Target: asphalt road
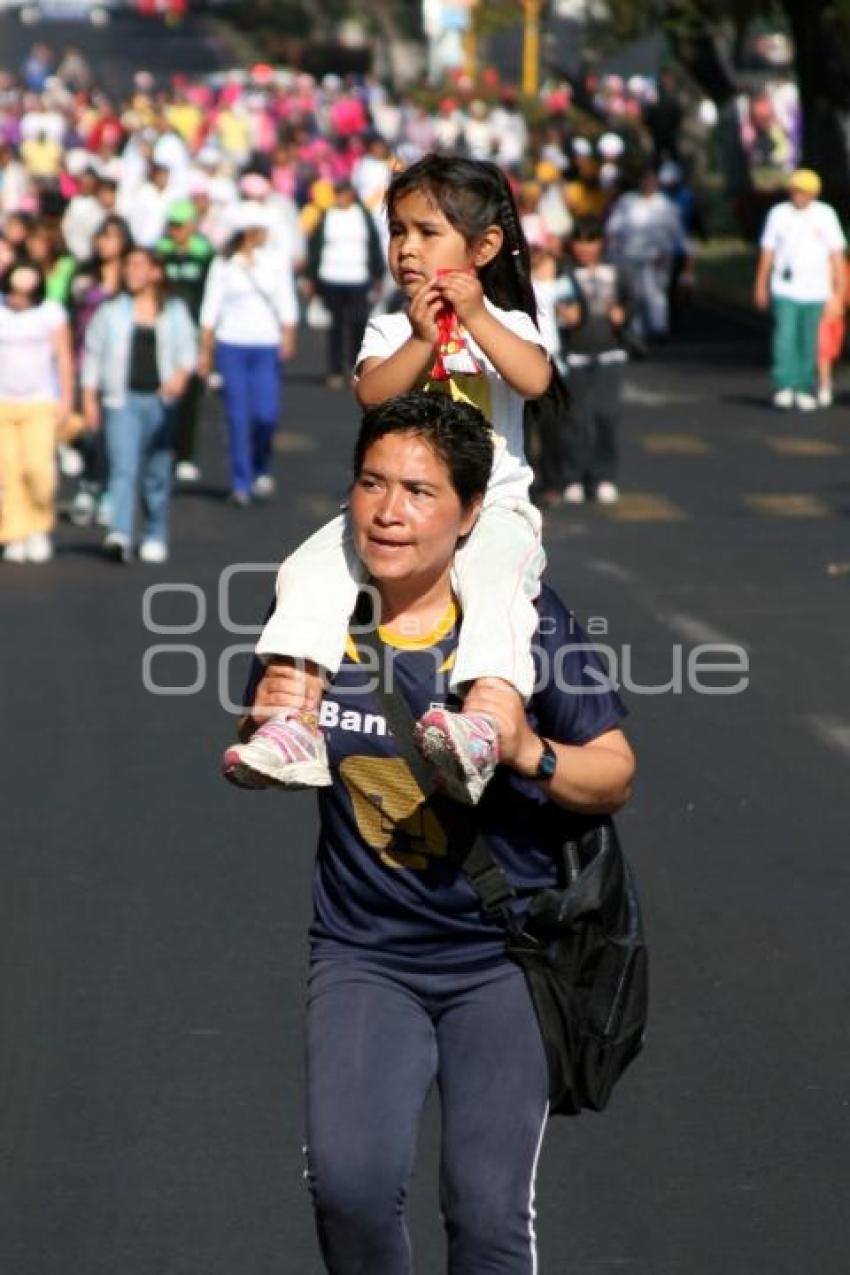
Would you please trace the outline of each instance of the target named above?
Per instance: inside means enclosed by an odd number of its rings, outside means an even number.
[[[301,1162],[303,978],[315,820],[311,796],[238,793],[218,779],[217,756],[233,731],[222,701],[221,664],[263,612],[274,562],[333,509],[345,486],[356,412],[347,397],[324,389],[317,340],[307,336],[291,373],[277,460],[282,493],[274,504],[241,512],[226,506],[219,405],[208,403],[202,484],[176,501],[173,558],[166,569],[119,568],[100,559],[96,532],[62,527],[52,565],[0,571],[2,839],[0,843],[0,1269],[21,1275],[313,1275],[320,1271]],[[649,1044],[604,1115],[551,1123],[539,1170],[540,1272],[653,1275],[837,1275],[844,1270],[848,1107],[846,781],[850,736],[847,623],[850,613],[850,438],[846,406],[806,418],[767,409],[763,334],[724,316],[704,315],[684,344],[629,370],[621,506],[557,511],[546,522],[551,581],[582,617],[604,618],[627,691],[641,774],[621,829],[639,874],[652,944],[653,1008]],[[420,1274],[444,1269],[436,1203],[437,1113],[428,1108],[410,1211]],[[705,695],[692,685],[652,694],[701,643],[744,647],[750,683],[740,695]],[[146,596],[154,622],[198,631],[151,634],[143,619]],[[155,694],[143,684],[146,653],[150,686],[198,689],[192,694]],[[249,564],[226,588],[221,583],[234,564]],[[237,689],[245,656],[234,657],[232,684]]]
[[[172,74],[179,72],[192,76],[232,66],[233,58],[208,18],[192,14],[176,29],[167,28],[160,18],[143,18],[131,11],[117,11],[108,26],[101,29],[82,22],[43,21],[31,26],[22,25],[13,14],[0,14],[0,67],[18,68],[35,42],[47,43],[59,57],[69,44],[79,48],[92,66],[98,86],[114,96],[123,96],[131,89],[134,74],[140,70],[149,70],[157,77],[158,86],[164,87]]]

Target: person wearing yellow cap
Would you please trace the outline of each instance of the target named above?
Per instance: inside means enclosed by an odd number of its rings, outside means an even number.
[[[821,183],[817,172],[802,167],[791,174],[788,184],[788,199],[770,209],[762,235],[754,292],[756,307],[774,312],[773,355],[774,406],[784,409],[815,410],[819,404],[816,392],[818,331],[824,310],[842,312],[845,283],[845,238],[834,208],[820,200]]]

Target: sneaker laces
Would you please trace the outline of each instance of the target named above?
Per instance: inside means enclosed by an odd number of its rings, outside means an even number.
[[[258,727],[253,739],[261,739],[269,742],[283,754],[287,762],[315,761],[323,743],[323,737],[319,727],[317,715],[313,712],[309,712],[293,709],[284,709]]]

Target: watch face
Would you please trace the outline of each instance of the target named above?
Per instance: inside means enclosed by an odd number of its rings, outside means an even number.
[[[536,774],[537,778],[544,779],[550,779],[554,774],[556,769],[557,761],[556,755],[550,745],[545,740],[543,746],[544,750],[539,762]]]

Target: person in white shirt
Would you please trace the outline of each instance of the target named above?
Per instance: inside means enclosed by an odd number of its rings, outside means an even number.
[[[334,203],[323,215],[309,241],[308,249],[306,289],[320,297],[331,318],[327,334],[327,383],[330,388],[343,389],[354,365],[354,359],[361,345],[369,314],[370,291],[378,287],[384,275],[384,257],[377,228],[371,213],[357,199],[352,182],[342,180],[335,185]]]
[[[281,363],[294,355],[298,308],[292,271],[287,256],[267,247],[271,217],[262,205],[245,202],[240,206],[231,243],[210,267],[200,314],[201,349],[197,374],[206,379],[215,365],[221,377],[228,427],[231,474],[231,503],[241,507],[250,503],[252,497],[264,499],[274,492],[274,481],[270,472],[272,441],[280,413]]]
[[[135,190],[130,197],[124,196],[119,204],[119,212],[127,219],[135,243],[144,247],[153,247],[165,232],[168,208],[180,198],[179,187],[172,185],[171,170],[161,164],[152,163],[148,180]]]
[[[0,543],[4,560],[16,563],[45,563],[52,555],[50,535],[55,519],[56,473],[54,457],[57,430],[71,411],[73,400],[73,363],[67,314],[57,302],[45,299],[45,277],[38,267],[29,263],[15,266],[0,281],[0,517]]]
[[[812,411],[819,405],[816,396],[818,327],[825,308],[842,314],[845,283],[845,238],[834,209],[817,199],[821,189],[820,177],[810,169],[797,169],[789,179],[789,199],[771,209],[763,231],[754,291],[757,308],[774,312],[773,357],[774,405],[786,410],[796,405],[802,411]]]
[[[353,185],[361,202],[374,213],[382,206],[393,172],[393,161],[387,141],[379,135],[371,135],[367,141],[367,150],[354,165],[351,176]]]
[[[97,197],[99,175],[95,167],[89,166],[79,176],[79,186],[77,194],[71,198],[63,215],[61,226],[63,238],[70,253],[79,262],[88,261],[91,256],[94,237],[105,218],[106,212]]]
[[[669,283],[676,253],[683,246],[684,236],[679,211],[670,199],[659,190],[657,173],[650,169],[643,174],[638,190],[625,193],[615,203],[607,224],[608,249],[611,260],[621,268],[636,301],[632,324],[638,340],[666,337],[669,327]]]
[[[511,169],[522,165],[528,145],[529,137],[526,121],[513,94],[513,90],[505,89],[503,95],[502,104],[491,110],[491,123],[495,140],[495,160],[504,168]]]
[[[30,185],[26,169],[16,157],[14,149],[7,142],[0,142],[0,216],[17,211],[23,207],[29,193]]]
[[[496,137],[487,104],[478,98],[469,104],[468,112],[463,121],[462,131],[463,139],[468,153],[473,159],[484,160],[490,159],[495,149]]]
[[[462,701],[462,711],[429,710],[417,725],[418,747],[438,771],[448,796],[476,805],[498,764],[497,706],[530,698],[535,683],[531,649],[544,556],[539,512],[529,501],[531,474],[523,449],[524,402],[547,393],[553,370],[535,321],[536,305],[529,275],[529,254],[508,180],[495,164],[432,154],[395,176],[388,193],[391,274],[408,299],[408,313],[385,314],[370,320],[357,360],[357,400],[364,409],[418,386],[477,406],[493,429],[494,463],[481,516],[455,560],[455,584],[464,615],[465,634],[451,672],[451,687]],[[322,693],[322,669],[334,675],[343,657],[348,623],[365,570],[352,545],[349,520],[344,515],[321,529],[284,562],[279,573],[276,606],[256,648],[261,659],[288,661],[306,686],[303,711],[292,709],[269,720],[245,743],[228,748],[222,761],[226,779],[245,787],[326,785],[330,783],[324,739],[315,712]],[[405,484],[406,500],[427,509],[431,490],[412,476]],[[380,551],[389,559],[399,544],[396,521],[390,508]]]

